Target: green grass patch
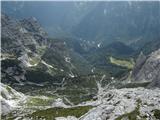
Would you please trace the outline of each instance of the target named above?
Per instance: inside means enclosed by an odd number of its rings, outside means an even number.
[[[42,118],[48,120],[55,120],[56,117],[61,117],[74,116],[78,118],[80,117],[89,111],[92,107],[93,106],[79,106],[81,107],[66,108],[51,108],[44,110],[39,110],[31,114],[29,117],[34,119],[38,119]]]
[[[1,120],[15,120],[17,118],[15,117],[14,116],[12,113],[10,113],[6,115],[1,115]]]
[[[10,93],[12,93],[11,87],[7,86],[6,87],[7,91]]]
[[[27,106],[48,106],[52,104],[53,103],[53,99],[51,98],[47,98],[45,99],[37,97],[30,97],[32,98],[28,99],[27,104],[26,102]]]
[[[160,120],[160,110],[158,109],[156,109],[152,111],[154,113],[154,117],[159,120]]]
[[[40,58],[38,57],[33,57],[29,59],[29,63],[32,65],[38,64],[40,62]]]
[[[115,57],[111,57],[109,58],[111,63],[116,65],[130,69],[132,69],[133,68],[135,63],[134,63],[133,59],[128,60],[113,58]]]

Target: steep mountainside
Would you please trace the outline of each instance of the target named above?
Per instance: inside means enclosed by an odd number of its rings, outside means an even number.
[[[139,59],[138,57],[134,70],[133,68],[132,78],[134,81],[139,82],[143,82],[147,81],[151,82],[151,85],[149,86],[156,87],[160,87],[160,75],[159,77],[160,73],[160,49],[159,49],[154,52],[153,52],[148,56],[143,55],[143,53],[140,54]]]
[[[141,51],[146,55],[152,54],[150,53],[157,50],[160,48],[160,41],[158,40],[153,40],[151,41],[150,41],[144,44],[144,46],[141,46],[143,47],[139,49],[138,52]]]
[[[16,65],[20,67],[22,69],[28,70],[29,68],[29,71],[33,69],[39,70],[46,71],[50,73],[54,73],[51,75],[66,75],[72,77],[79,74],[89,73],[90,71],[90,66],[88,62],[81,56],[67,45],[65,41],[61,40],[55,40],[57,39],[48,40],[47,35],[38,23],[36,19],[34,18],[25,19],[20,21],[15,20],[5,15],[2,15],[2,66],[4,69],[8,69],[8,67],[13,67]],[[81,66],[86,66],[86,71],[82,70]],[[12,68],[10,68],[10,73],[12,70]],[[9,61],[10,65],[6,62]],[[13,66],[11,65],[13,62]],[[19,64],[22,63],[24,64]]]
[[[4,1],[6,2],[2,2],[2,11],[13,17],[20,19],[26,18],[32,16],[36,17],[45,29],[49,34],[49,35],[54,36],[61,37],[70,35],[70,32],[73,26],[77,25],[83,18],[86,15],[93,9],[97,3],[95,2],[91,3],[87,2],[51,2],[53,1],[48,2],[42,1],[44,2],[32,2],[28,1],[12,2],[8,2]],[[47,5],[47,10],[46,8]]]
[[[37,50],[40,49],[44,44],[45,46],[46,38],[46,33],[45,33],[37,22],[35,18],[31,18],[27,20],[24,20],[20,22],[11,18],[7,16],[2,14],[1,18],[2,18],[2,53],[8,54],[12,54],[18,57],[32,50],[33,54],[37,54],[35,53],[39,51]]]
[[[106,46],[102,46],[86,50],[84,46],[85,44],[77,40],[72,38],[54,39],[49,39],[47,35],[42,28],[38,23],[36,19],[34,18],[25,19],[20,21],[16,20],[5,15],[2,15],[2,74],[3,82],[13,84],[17,83],[22,85],[27,84],[32,84],[37,85],[40,83],[51,82],[61,82],[64,77],[75,78],[73,77],[85,76],[90,74],[94,75],[95,74],[101,78],[102,75],[105,74],[109,77],[115,72],[125,72],[129,70],[119,66],[112,65],[109,59],[111,56],[119,58],[132,57],[131,54],[135,52],[133,49],[119,42],[116,42]]]
[[[114,41],[121,41],[127,44],[129,44],[137,48],[144,44],[145,42],[159,38],[160,29],[156,26],[160,26],[160,20],[159,22],[160,14],[160,2],[138,2],[134,1],[132,2],[101,2],[97,5],[93,11],[92,11],[74,28],[73,33],[80,38],[86,40],[96,41],[97,45],[100,41],[102,44],[106,43],[110,43]]]
[[[106,44],[111,43],[114,41],[120,41],[130,45],[136,49],[140,48],[147,42],[153,40],[157,40],[157,42],[159,38],[160,28],[156,26],[160,26],[160,2],[158,1],[141,2],[137,1],[125,1],[121,2],[116,1],[110,2],[27,2],[2,2],[2,12],[6,13],[16,18],[20,19],[32,16],[36,17],[40,22],[41,24],[51,36],[56,37],[67,37],[65,36],[75,37],[82,41],[86,44],[91,45],[95,47],[99,44],[103,45]]]
[[[37,15],[38,20],[33,17],[27,18],[21,20],[15,19],[4,14],[1,15],[2,28],[1,41],[1,81],[0,88],[1,96],[0,96],[2,111],[2,119],[7,120],[35,120],[39,119],[54,120],[144,120],[160,120],[160,58],[159,25],[159,1],[155,2],[67,2],[52,2],[38,2],[38,6],[34,6],[37,2],[7,2],[3,4],[2,9],[17,18],[21,18],[32,15]],[[51,39],[42,27],[43,26],[56,35]],[[43,25],[39,25],[39,20]],[[60,35],[62,37],[53,38]],[[45,8],[44,12],[42,8]]]
[[[22,92],[30,94],[38,94],[42,90],[41,94],[45,95],[47,91],[51,91],[47,94],[51,95],[55,93],[61,96],[65,96],[76,104],[77,104],[81,101],[88,99],[92,99],[93,95],[97,93],[97,88],[96,81],[101,79],[102,75],[91,74],[92,65],[81,55],[79,51],[70,44],[68,44],[69,41],[58,39],[49,39],[44,31],[38,23],[34,18],[26,19],[19,21],[9,17],[5,15],[2,15],[2,51],[1,62],[2,82],[11,86],[15,89]],[[72,91],[76,91],[73,94]],[[83,99],[80,99],[83,95]],[[103,77],[106,79],[107,76]]]
[[[87,60],[88,61],[93,65],[93,70],[92,68],[93,73],[109,73],[114,77],[118,77],[122,76],[119,74],[122,74],[126,72],[128,72],[128,68],[123,67],[119,66],[115,65],[117,64],[112,64],[110,58],[113,57],[121,60],[125,60],[130,61],[132,58],[135,51],[130,47],[120,42],[114,42],[108,45],[102,45],[93,49],[93,48],[88,51],[88,52],[83,55]]]

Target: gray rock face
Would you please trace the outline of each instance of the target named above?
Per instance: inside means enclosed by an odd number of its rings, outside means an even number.
[[[25,98],[24,94],[20,93],[8,86],[3,84],[4,83],[0,83],[0,90],[1,94],[0,98],[1,104],[2,115],[4,115],[10,112],[16,108],[17,108],[19,103],[25,99]]]
[[[153,83],[152,84],[151,86],[153,86],[160,87],[160,49],[158,49],[158,50],[152,53],[147,57],[141,54],[138,59],[132,74],[132,77],[133,81],[140,82],[148,81]]]
[[[131,112],[135,110],[139,103],[139,108],[136,110],[140,112],[139,116],[138,114],[137,117],[138,119],[138,116],[141,120],[143,117],[143,116],[147,116],[147,119],[154,120],[156,120],[155,119],[151,111],[155,109],[159,109],[160,107],[159,105],[160,99],[159,100],[160,94],[159,95],[160,90],[158,89],[151,90],[142,88],[126,89],[117,89],[109,90],[105,89],[101,94],[101,99],[98,100],[99,105],[91,110],[79,119],[82,120],[114,120],[120,116]],[[123,119],[128,117],[126,116],[125,116],[121,118]],[[151,116],[148,116],[149,115]]]
[[[132,72],[132,76],[136,76],[139,72],[139,71],[145,62],[147,58],[143,53],[144,52],[141,52],[136,61],[136,64],[133,71]]]
[[[123,120],[129,120],[129,114],[136,117],[135,119],[137,120],[141,120],[145,118],[147,120],[157,120],[154,115],[153,111],[156,109],[160,109],[160,89],[155,89],[153,90],[141,88],[129,88],[131,89],[126,88],[124,89],[115,89],[111,90],[105,89],[98,95],[101,96],[98,100],[93,102],[90,102],[90,105],[96,106],[93,108],[88,112],[84,115],[79,118],[74,118],[73,120],[114,120],[120,118]],[[67,117],[59,117],[55,119],[57,120],[72,120],[71,117],[69,116]],[[89,106],[89,103],[86,103],[86,105],[88,104]],[[137,112],[132,112],[135,111]]]
[[[8,16],[4,14],[3,13],[1,17],[2,23],[2,33],[1,37],[2,43],[1,41],[2,49],[1,59],[2,67],[2,81],[3,83],[7,83],[11,81],[11,78],[15,82],[21,83],[21,81],[25,81],[26,79],[25,77],[26,69],[24,68],[37,65],[40,60],[40,58],[43,54],[43,50],[47,44],[47,35],[39,24],[35,18],[24,19],[24,20],[19,21]]]
[[[157,75],[156,76],[156,77],[151,83],[149,86],[150,87],[160,87],[160,74]],[[160,73],[160,71],[158,72]]]
[[[46,34],[41,27],[37,22],[36,19],[31,18],[29,19],[25,19],[21,21],[18,21],[3,14],[2,14],[1,18],[2,18],[2,38],[2,53],[9,53],[13,54],[20,55],[28,51],[36,52],[36,49],[43,44],[46,40]]]

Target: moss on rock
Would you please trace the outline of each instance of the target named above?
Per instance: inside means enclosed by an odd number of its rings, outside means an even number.
[[[155,109],[154,111],[153,109],[154,117],[159,120],[160,118],[160,110],[159,109]]]

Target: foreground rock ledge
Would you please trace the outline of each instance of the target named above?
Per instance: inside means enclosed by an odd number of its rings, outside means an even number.
[[[159,119],[159,116],[156,115],[154,111],[156,110],[160,110],[160,89],[156,89],[150,90],[152,89],[138,88],[133,88],[131,89],[126,88],[122,89],[104,90],[98,95],[98,99],[96,102],[97,106],[81,117],[79,119],[74,117],[75,116],[68,116],[67,118],[61,117],[56,118],[56,120],[122,120],[120,119],[130,120],[131,118],[139,120],[145,119],[146,120],[154,120]]]

